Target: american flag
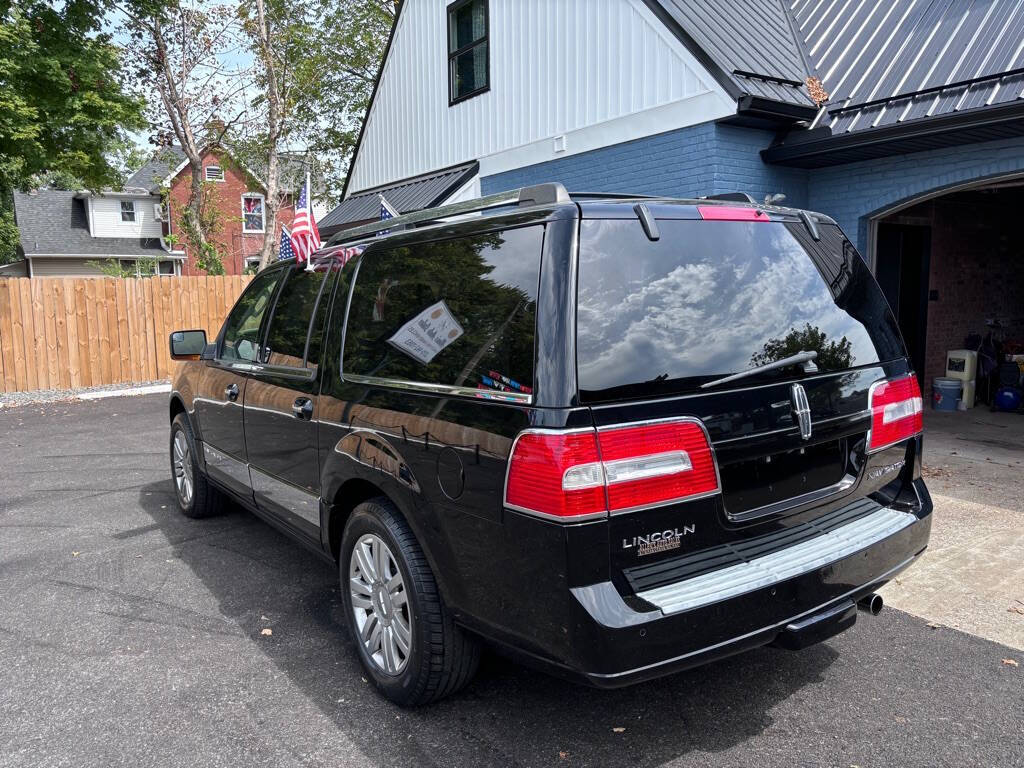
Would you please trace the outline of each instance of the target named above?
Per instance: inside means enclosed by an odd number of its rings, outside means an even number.
[[[396,209],[388,203],[383,194],[379,194],[380,206],[380,221],[386,221],[400,215]],[[383,230],[377,233],[379,235],[388,234],[391,230]]]
[[[310,254],[321,248],[321,242],[318,229],[309,204],[306,185],[304,185],[296,202],[294,219],[291,234],[291,243],[298,263],[305,261]]]
[[[295,258],[295,251],[292,244],[291,234],[286,226],[282,225],[278,257],[281,260]]]

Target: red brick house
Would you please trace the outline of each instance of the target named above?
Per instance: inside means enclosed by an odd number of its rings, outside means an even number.
[[[218,215],[218,225],[212,239],[218,245],[226,274],[242,274],[248,266],[257,264],[265,237],[279,238],[281,224],[290,225],[294,216],[290,194],[286,195],[286,202],[279,210],[276,231],[272,233],[266,230],[266,188],[258,172],[248,167],[225,148],[207,148],[202,155],[204,181],[209,204],[214,205]],[[175,235],[174,250],[184,252],[180,267],[180,275],[200,275],[207,274],[196,266],[195,254],[191,253],[183,235],[182,218],[190,196],[191,170],[187,158],[179,147],[173,146],[162,150],[128,180],[127,187],[143,187],[158,195],[166,188],[168,209],[164,211],[164,233]],[[282,160],[282,186],[297,193],[304,180],[303,157],[284,156]],[[314,214],[319,219],[323,214],[314,201]]]

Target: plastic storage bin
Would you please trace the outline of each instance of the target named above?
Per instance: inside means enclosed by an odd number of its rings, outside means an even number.
[[[962,381],[974,381],[976,377],[977,363],[977,352],[972,350],[949,350],[947,354],[945,378],[958,379]]]
[[[932,402],[934,410],[947,411],[955,411],[957,408],[957,403],[961,396],[963,383],[960,379],[944,377],[937,377],[933,379],[933,398]]]

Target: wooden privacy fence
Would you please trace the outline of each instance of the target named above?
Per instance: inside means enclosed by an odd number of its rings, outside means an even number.
[[[211,340],[250,276],[206,277],[158,277],[143,279],[96,278],[22,278],[0,279],[0,392],[65,389],[165,379],[171,376],[174,363],[169,358],[168,334],[174,330],[203,328]]]

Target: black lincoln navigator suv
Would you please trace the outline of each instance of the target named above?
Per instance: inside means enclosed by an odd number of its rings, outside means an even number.
[[[349,631],[368,674],[386,696],[404,705],[424,704],[461,688],[474,674],[483,640],[558,675],[607,688],[642,681],[765,644],[797,649],[850,627],[860,606],[879,607],[876,589],[914,561],[928,545],[932,505],[921,476],[922,397],[894,318],[868,268],[835,223],[825,215],[731,200],[682,200],[568,195],[559,184],[549,184],[393,219],[384,234],[373,224],[344,233],[305,264],[280,261],[254,276],[210,345],[201,330],[172,334],[171,353],[180,361],[170,401],[172,470],[182,513],[207,516],[230,497],[337,565]]]

